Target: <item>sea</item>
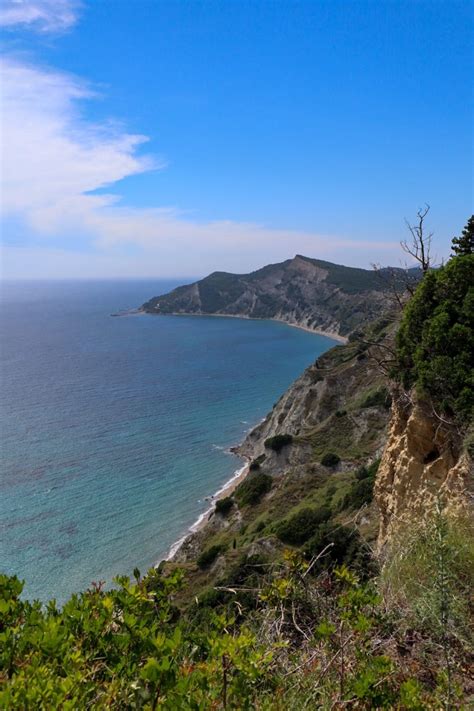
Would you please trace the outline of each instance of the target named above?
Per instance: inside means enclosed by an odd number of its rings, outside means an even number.
[[[166,292],[183,282],[158,280],[5,282],[1,286],[0,315],[1,396],[0,407],[1,460],[0,485],[0,571],[25,579],[24,596],[45,601],[54,597],[59,603],[97,581],[111,585],[115,575],[130,575],[136,566],[143,572],[161,560],[209,506],[209,498],[242,467],[242,461],[229,451],[271,408],[288,386],[317,356],[336,344],[331,339],[274,322],[227,318],[135,314],[132,310],[151,297]]]

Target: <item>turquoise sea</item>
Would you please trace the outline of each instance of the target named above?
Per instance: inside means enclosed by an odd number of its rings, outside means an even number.
[[[330,339],[272,322],[219,318],[132,315],[112,318],[111,313],[139,306],[144,301],[177,285],[176,281],[4,282],[1,293],[1,379],[0,570],[26,579],[25,595],[42,599],[56,597],[59,601],[101,579],[109,584],[115,574],[130,574],[136,565],[143,571],[160,559],[210,504],[205,499],[221,487],[243,463],[228,452],[268,411],[287,387],[317,356],[335,344]]]

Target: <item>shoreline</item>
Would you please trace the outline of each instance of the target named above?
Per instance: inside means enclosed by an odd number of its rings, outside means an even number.
[[[181,312],[159,313],[138,309],[138,313],[141,313],[154,316],[190,316],[195,317],[232,318],[245,320],[266,321],[271,321],[279,323],[311,333],[329,338],[343,344],[348,343],[348,338],[332,331],[327,331],[310,327],[300,324],[292,323],[281,318],[273,317],[266,318],[252,317],[242,314],[201,313]]]
[[[248,476],[250,462],[246,461],[243,466],[235,470],[233,474],[214,494],[207,498],[210,502],[209,507],[199,515],[196,520],[179,539],[172,544],[165,556],[155,563],[154,568],[158,567],[162,561],[172,562],[184,543],[192,536],[205,528],[211,515],[215,510],[215,505],[217,501],[232,494],[240,483]],[[316,335],[322,335],[343,344],[347,343],[348,339],[332,332],[324,331],[293,323],[277,318],[266,318],[268,319],[250,317],[245,315],[227,314],[177,313],[164,314],[152,313],[139,309],[134,313],[156,316],[168,315],[175,316],[213,317],[232,318],[262,321],[272,321],[303,330]],[[246,436],[255,428],[253,426]],[[232,447],[232,451],[238,447]]]
[[[154,567],[158,567],[162,561],[172,561],[187,539],[196,533],[204,529],[207,524],[209,517],[215,510],[215,505],[217,501],[226,497],[232,494],[240,483],[246,478],[249,472],[249,464],[248,462],[233,473],[232,477],[223,484],[212,496],[208,497],[211,503],[209,507],[199,515],[195,522],[190,526],[185,534],[174,543],[170,547],[166,556],[156,563]]]

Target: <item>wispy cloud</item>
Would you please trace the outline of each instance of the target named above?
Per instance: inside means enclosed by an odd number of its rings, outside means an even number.
[[[4,214],[22,215],[36,231],[45,233],[58,231],[66,223],[77,219],[81,221],[95,210],[112,203],[115,198],[109,195],[91,195],[87,193],[115,183],[125,177],[148,170],[155,165],[150,158],[137,155],[137,148],[147,140],[144,136],[127,133],[112,124],[97,125],[84,120],[78,110],[77,101],[93,95],[87,85],[68,75],[36,68],[7,58],[1,62],[2,96],[2,151],[4,164],[3,173],[2,210]]]
[[[145,136],[129,133],[115,122],[95,124],[85,118],[80,109],[83,102],[94,97],[94,91],[78,78],[62,73],[37,67],[6,57],[2,63],[2,145],[3,161],[1,213],[3,217],[23,221],[30,238],[22,248],[10,246],[4,252],[4,272],[17,276],[29,259],[31,271],[37,270],[39,276],[50,276],[51,265],[56,264],[64,276],[95,275],[98,268],[107,268],[108,275],[146,275],[195,274],[217,269],[246,270],[272,260],[284,259],[297,252],[329,259],[367,264],[376,249],[381,262],[381,253],[393,249],[394,245],[350,240],[294,230],[271,229],[263,225],[230,221],[198,221],[173,208],[135,209],[123,207],[112,187],[123,178],[163,167],[163,163],[139,151],[147,140]],[[74,253],[79,238],[83,240],[83,246]],[[91,249],[85,259],[85,248]]]
[[[11,28],[23,28],[42,33],[58,33],[66,31],[77,22],[81,3],[75,0],[3,0],[0,10],[0,26]]]

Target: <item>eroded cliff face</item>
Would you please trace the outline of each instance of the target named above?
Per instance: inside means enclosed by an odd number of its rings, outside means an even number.
[[[392,305],[384,280],[374,271],[346,267],[297,255],[293,259],[277,264],[270,265],[249,274],[240,275],[221,272],[216,272],[193,284],[179,287],[167,294],[153,297],[140,308],[150,314],[179,314],[233,316],[256,319],[271,319],[329,334],[344,342],[349,334],[356,329],[364,328]],[[398,279],[403,270],[391,270]]]
[[[397,394],[393,399],[392,412],[387,441],[382,457],[375,485],[375,496],[380,512],[380,524],[378,546],[380,553],[390,543],[397,531],[414,521],[418,521],[434,508],[436,502],[439,498],[447,508],[468,506],[469,493],[473,487],[473,462],[463,449],[462,438],[453,427],[448,427],[435,416],[429,406],[416,398],[411,402]]]

